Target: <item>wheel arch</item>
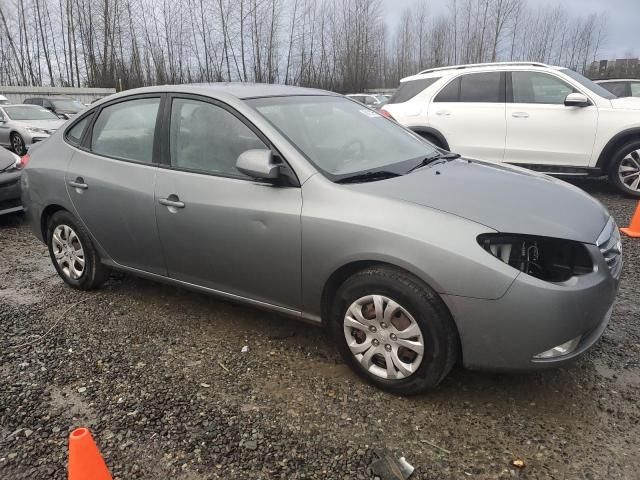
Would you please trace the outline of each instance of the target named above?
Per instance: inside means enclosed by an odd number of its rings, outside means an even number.
[[[613,160],[612,157],[618,149],[628,142],[635,139],[640,141],[640,127],[634,127],[620,132],[610,139],[609,141],[601,151],[596,164],[596,167],[601,169],[603,173],[607,173],[610,165]]]
[[[62,206],[58,204],[51,204],[44,208],[40,216],[40,226],[42,237],[47,244],[47,231],[49,222],[51,218],[56,212],[61,211],[69,211]]]
[[[450,152],[450,147],[444,135],[438,130],[432,127],[420,126],[411,126],[410,129],[421,136],[426,138],[428,137],[433,139],[437,142],[436,145]]]

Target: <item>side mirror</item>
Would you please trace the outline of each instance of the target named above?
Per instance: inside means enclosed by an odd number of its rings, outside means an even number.
[[[571,93],[565,98],[564,105],[568,107],[585,107],[591,105],[590,100],[584,95],[580,93]]]
[[[280,165],[274,162],[273,153],[267,149],[252,149],[244,152],[239,155],[236,164],[236,168],[241,172],[251,177],[262,180],[267,179],[274,180],[280,177]]]

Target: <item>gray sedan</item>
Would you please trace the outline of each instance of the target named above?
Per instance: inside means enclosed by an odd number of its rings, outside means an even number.
[[[437,385],[457,362],[474,369],[526,370],[564,364],[585,352],[596,343],[609,321],[622,266],[619,232],[608,212],[593,198],[564,182],[525,170],[467,159],[439,150],[408,130],[356,102],[330,92],[281,86],[231,84],[151,87],[114,95],[87,110],[44,144],[35,146],[22,178],[24,206],[34,233],[48,245],[52,262],[62,279],[76,289],[99,287],[115,269],[257,306],[328,327],[346,361],[364,378],[394,393],[411,394]]]
[[[27,151],[28,146],[32,144],[46,139],[60,127],[65,122],[45,108],[37,106],[19,104],[21,105],[0,105],[0,146],[10,147],[17,155],[24,155]]]

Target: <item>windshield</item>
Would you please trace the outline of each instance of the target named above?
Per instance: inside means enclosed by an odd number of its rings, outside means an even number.
[[[73,112],[76,113],[84,108],[83,104],[77,100],[73,99],[57,99],[55,100],[51,100],[56,110]]]
[[[409,131],[374,111],[342,97],[326,96],[290,96],[253,99],[247,101],[283,134],[321,171],[332,180],[338,180],[342,177],[352,175],[357,172],[363,172],[384,168],[406,173],[408,163],[440,153],[435,148]]]
[[[561,69],[560,71],[572,78],[574,80],[580,83],[581,85],[602,97],[610,100],[616,98],[616,96],[601,86],[592,81],[580,74],[572,70],[568,69]]]
[[[24,105],[25,106],[15,106],[5,107],[4,109],[7,115],[10,119],[19,121],[26,120],[49,120],[53,119],[58,120],[58,117],[49,111],[41,107]]]

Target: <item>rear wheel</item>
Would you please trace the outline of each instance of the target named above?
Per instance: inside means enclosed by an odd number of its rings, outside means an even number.
[[[640,139],[636,139],[622,146],[614,155],[609,170],[609,178],[612,184],[616,186],[622,193],[636,198],[640,198]]]
[[[47,231],[47,240],[50,257],[57,272],[66,283],[75,288],[82,290],[88,290],[96,288],[103,284],[109,276],[109,269],[100,262],[99,256],[88,234],[84,228],[68,211],[58,211],[50,219]]]
[[[357,273],[350,278],[339,288],[334,302],[330,327],[334,338],[345,361],[360,375],[377,386],[394,393],[404,395],[415,394],[436,386],[449,372],[456,361],[458,350],[458,337],[452,318],[439,296],[430,288],[412,275],[390,267],[373,267]]]
[[[26,146],[24,140],[20,134],[16,132],[13,132],[10,137],[11,145],[12,149],[17,155],[22,156],[26,154],[27,152]]]

